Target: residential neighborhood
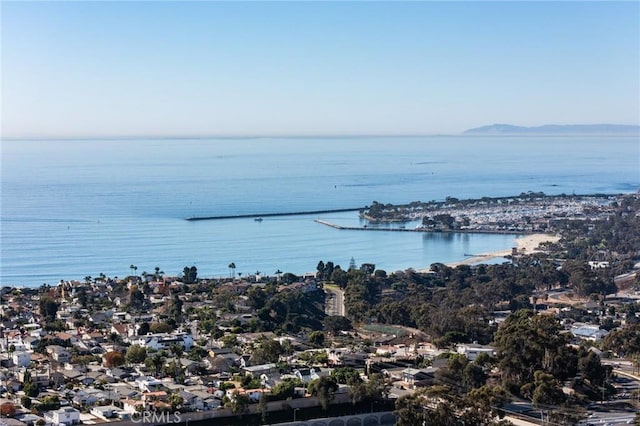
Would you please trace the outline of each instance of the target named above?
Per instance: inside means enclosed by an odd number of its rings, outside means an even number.
[[[185,274],[170,276],[156,268],[155,273],[132,274],[123,278],[101,276],[32,288],[0,288],[0,425],[132,424],[154,414],[156,423],[256,424],[279,423],[349,415],[375,415],[377,424],[404,424],[423,415],[418,407],[435,409],[444,404],[458,416],[484,416],[484,425],[506,420],[538,424],[548,416],[570,425],[594,415],[634,421],[640,398],[640,263],[621,262],[623,252],[601,248],[582,257],[563,239],[535,254],[514,256],[509,263],[450,267],[435,263],[429,271],[382,271],[367,263],[344,270],[331,262],[318,262],[317,271],[300,276],[284,273],[238,276],[230,265],[229,278],[199,278],[194,267],[185,267]],[[560,259],[560,252],[574,254],[572,259]],[[637,219],[637,215],[620,215],[621,220]],[[490,394],[492,402],[481,402]]]

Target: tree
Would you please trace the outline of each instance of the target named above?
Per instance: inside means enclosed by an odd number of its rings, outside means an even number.
[[[252,360],[257,363],[276,363],[279,359],[280,355],[284,353],[282,346],[278,341],[270,339],[262,339],[252,353]]]
[[[172,411],[175,411],[181,408],[183,403],[184,403],[184,399],[177,393],[171,393],[168,398],[168,402],[171,406]]]
[[[583,378],[589,381],[592,385],[601,387],[605,385],[607,378],[611,373],[613,367],[602,365],[602,364],[598,355],[591,351],[585,352],[584,351],[579,354],[578,367],[579,372],[582,374]]]
[[[497,352],[496,357],[505,380],[518,387],[533,381],[535,372],[540,370],[552,374],[557,374],[567,377],[572,375],[577,369],[577,358],[566,345],[567,341],[566,335],[560,334],[561,326],[556,318],[548,315],[535,315],[531,310],[520,310],[510,315],[494,335],[494,342]]]
[[[323,347],[325,340],[325,336],[323,332],[319,331],[314,331],[310,333],[308,337],[309,341],[313,346],[318,347]]]
[[[20,401],[22,406],[27,410],[31,408],[32,403],[31,398],[27,396],[23,396]]]
[[[46,396],[41,400],[41,404],[38,407],[39,410],[44,412],[45,411],[55,410],[59,409],[61,405],[59,399],[60,398],[56,395],[48,395],[50,396]]]
[[[503,426],[512,423],[495,419],[498,414],[486,400],[478,402],[473,399],[478,395],[462,398],[453,398],[450,394],[450,388],[434,386],[398,398],[395,405],[396,409],[394,412],[397,418],[397,426],[412,426],[416,425],[431,426],[449,426],[468,425],[491,426]]]
[[[240,395],[238,391],[234,391],[231,399],[226,405],[230,407],[233,414],[241,415],[247,412],[250,401],[249,397],[247,395],[241,394]]]
[[[274,387],[271,392],[273,399],[278,400],[285,400],[291,398],[295,395],[295,386],[301,386],[302,382],[298,379],[292,379],[288,378],[285,379]]]
[[[324,322],[324,326],[325,330],[330,332],[336,334],[340,331],[347,331],[353,328],[350,320],[346,317],[338,316],[332,315],[334,316],[329,316],[325,317]]]
[[[161,272],[160,267],[156,266],[154,269],[154,280],[157,280],[162,277],[163,274],[164,276],[164,271],[162,271]]]
[[[139,345],[134,344],[128,348],[125,357],[126,362],[130,364],[141,363],[145,361],[147,354],[146,348]]]
[[[0,405],[0,414],[4,417],[10,417],[14,416],[16,412],[16,408],[14,404],[10,402],[5,402],[1,404]]]
[[[534,374],[534,383],[525,385],[525,389],[522,394],[529,394],[535,406],[546,405],[561,405],[566,399],[566,397],[562,391],[560,385],[553,375],[540,371],[536,371]]]
[[[138,335],[142,336],[147,335],[150,331],[150,325],[148,322],[145,322],[141,323],[139,328],[137,332]]]
[[[170,304],[168,305],[167,310],[167,315],[177,324],[181,324],[183,317],[183,302],[176,293],[174,294]]]
[[[170,351],[176,358],[180,358],[183,355],[185,347],[181,344],[175,343],[170,345]]]
[[[150,328],[149,329],[151,333],[167,333],[172,332],[173,328],[170,324],[163,322],[159,323],[154,323],[150,324]]]
[[[360,374],[357,370],[351,367],[336,367],[331,373],[331,377],[335,379],[338,384],[345,384],[352,385],[356,383],[361,383],[362,381]]]
[[[113,368],[118,367],[124,364],[125,363],[125,359],[124,355],[120,352],[116,351],[111,351],[106,353],[104,357],[106,367]]]
[[[630,356],[634,354],[640,353],[640,324],[633,324],[625,326],[621,329],[610,332],[605,338],[603,342],[604,348],[612,351],[621,357]]]
[[[49,296],[45,296],[40,299],[39,303],[39,307],[40,313],[44,318],[46,322],[53,322],[56,318],[57,311],[60,305]]]
[[[196,266],[190,266],[192,267],[185,266],[183,270],[183,282],[186,284],[192,284],[196,282],[197,280],[197,270]]]
[[[326,275],[325,274],[325,265],[323,261],[321,260],[320,260],[317,266],[317,277],[319,280],[323,280],[327,279]]]
[[[236,266],[234,262],[231,262],[228,266],[228,267],[230,271],[230,277],[233,279],[235,276],[235,272]]]
[[[389,394],[390,386],[385,380],[383,376],[379,374],[372,374],[367,382],[355,380],[349,387],[349,391],[353,404],[364,401],[373,402],[377,402],[385,400]]]
[[[39,390],[36,384],[34,384],[32,380],[26,381],[26,379],[23,385],[23,390],[26,396],[34,398],[38,396],[39,392]]]
[[[327,410],[329,405],[335,394],[338,389],[338,385],[334,378],[323,376],[309,383],[308,388],[311,395],[318,397],[320,403],[323,409],[323,410]]]
[[[160,373],[166,359],[164,351],[153,353],[152,357],[147,357],[145,361],[145,365],[150,368],[154,368],[155,376],[158,377]]]

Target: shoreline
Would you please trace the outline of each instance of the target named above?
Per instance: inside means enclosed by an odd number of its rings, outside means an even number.
[[[537,249],[541,243],[548,242],[556,242],[561,238],[556,235],[539,233],[537,234],[532,234],[516,238],[514,241],[515,246],[520,254],[531,254],[541,251]],[[461,265],[470,265],[497,258],[507,256],[512,254],[512,248],[507,249],[484,253],[479,254],[460,261],[446,263],[447,266],[454,268]]]

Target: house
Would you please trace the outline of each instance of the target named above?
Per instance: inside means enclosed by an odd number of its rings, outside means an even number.
[[[197,391],[196,390],[189,392],[193,395],[198,398],[202,401],[202,411],[211,410],[217,408],[221,406],[221,401],[214,395],[201,391]]]
[[[296,378],[302,381],[302,383],[307,384],[312,381],[320,378],[322,374],[321,375],[320,369],[308,368],[301,368],[299,369],[294,369],[293,374]]]
[[[164,384],[162,382],[152,377],[146,377],[140,377],[135,380],[135,382],[141,392],[154,392],[160,390]]]
[[[95,406],[91,408],[90,413],[98,417],[105,419],[110,419],[114,418],[119,417],[119,412],[123,410],[113,405],[108,405],[106,406]]]
[[[14,352],[12,356],[12,361],[14,366],[21,367],[28,367],[31,361],[31,354],[27,352]]]
[[[156,391],[154,392],[146,392],[142,394],[142,401],[146,403],[149,403],[159,401],[163,401],[163,402],[167,400],[168,396],[167,392],[163,391]]]
[[[194,343],[192,336],[186,333],[172,334],[167,334],[162,333],[158,334],[150,334],[145,336],[141,336],[137,339],[131,339],[133,344],[137,344],[143,347],[158,350],[166,350],[175,344],[182,346],[186,351],[190,350]]]
[[[177,394],[183,399],[183,407],[189,411],[203,410],[205,406],[204,402],[202,398],[190,392],[185,391],[181,391]]]
[[[601,329],[597,326],[581,325],[583,326],[576,326],[572,327],[571,332],[574,336],[581,339],[595,342],[599,342],[607,336],[609,332]]]
[[[12,418],[0,418],[0,426],[27,426],[27,424],[19,420]]]
[[[99,395],[94,394],[83,391],[79,391],[72,399],[73,404],[77,406],[91,406],[95,404],[99,401]]]
[[[245,373],[250,375],[253,377],[259,377],[264,374],[269,375],[277,372],[278,370],[277,366],[273,362],[268,364],[264,364],[252,366],[243,367],[242,369]]]
[[[415,386],[418,382],[429,381],[433,381],[434,377],[433,372],[434,374],[435,369],[431,367],[430,368],[420,369],[411,368],[407,368],[402,371],[402,380],[406,383],[411,386]]]
[[[203,362],[206,368],[210,370],[214,373],[218,373],[226,371],[234,364],[234,361],[238,356],[232,353],[226,356],[218,355],[212,358],[204,358]]]
[[[70,362],[72,357],[69,351],[67,351],[64,347],[57,345],[50,345],[46,347],[47,354],[51,356],[54,360],[60,363],[65,363]]]
[[[57,410],[45,413],[45,420],[49,421],[55,425],[73,425],[80,424],[80,411],[70,407],[64,407]]]
[[[145,403],[143,401],[137,400],[128,399],[121,402],[123,402],[123,407],[124,411],[125,411],[132,414],[144,411],[145,407]]]
[[[34,414],[28,413],[29,414],[25,414],[17,415],[16,417],[19,421],[27,425],[31,426],[36,425],[39,421],[40,423],[44,422],[46,423],[46,422],[45,418],[38,416]]]
[[[458,353],[466,356],[470,361],[474,361],[480,354],[485,353],[490,356],[494,356],[495,350],[493,347],[489,346],[474,344],[461,344],[457,346],[457,351]]]
[[[242,333],[237,335],[237,341],[242,344],[247,344],[257,341],[255,340],[263,339],[272,340],[277,336],[272,332],[259,332],[255,333]]]

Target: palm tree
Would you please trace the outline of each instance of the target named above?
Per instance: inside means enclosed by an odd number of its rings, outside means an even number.
[[[281,279],[281,276],[283,272],[279,269],[278,268],[275,272],[276,278],[277,276],[277,278],[278,283]]]
[[[131,264],[129,268],[131,269],[131,275],[133,276],[135,275],[135,271],[137,271],[137,269],[138,269],[136,265],[132,264]]]
[[[155,269],[154,279],[157,280],[164,274],[164,271],[162,271],[161,272],[160,267],[157,266],[153,269]]]
[[[232,279],[234,278],[235,274],[235,272],[236,266],[234,262],[233,262],[228,265],[228,266],[230,270],[230,275]]]

